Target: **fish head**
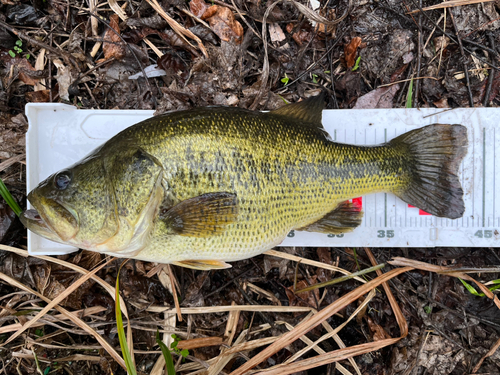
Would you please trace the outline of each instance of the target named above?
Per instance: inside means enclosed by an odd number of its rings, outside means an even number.
[[[84,249],[93,250],[99,245],[115,235],[119,227],[113,194],[110,194],[110,184],[102,161],[99,157],[89,156],[81,162],[50,176],[29,193],[28,199],[34,209],[26,210],[20,215],[20,219],[29,230],[43,237],[56,242],[76,246]]]

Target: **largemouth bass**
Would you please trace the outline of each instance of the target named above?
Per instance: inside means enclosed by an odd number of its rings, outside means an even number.
[[[463,192],[457,175],[458,167],[467,150],[467,132],[465,126],[434,124],[408,132],[384,144],[373,146],[357,146],[332,142],[320,123],[324,101],[320,98],[313,98],[266,113],[230,107],[209,107],[163,114],[129,127],[105,143],[81,161],[47,178],[27,196],[35,210],[24,211],[20,218],[28,229],[50,240],[120,257],[175,264],[198,269],[224,268],[230,266],[225,262],[240,260],[257,255],[280,243],[292,229],[337,234],[353,230],[361,223],[362,214],[348,199],[376,192],[393,193],[404,201],[433,215],[453,219],[461,217],[464,211]]]

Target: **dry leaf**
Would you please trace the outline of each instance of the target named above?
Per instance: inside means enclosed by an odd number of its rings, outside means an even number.
[[[69,94],[68,90],[72,82],[72,78],[70,68],[64,64],[61,60],[57,59],[53,59],[53,63],[56,67],[58,71],[56,77],[59,87],[59,95],[61,99],[65,100],[69,100]]]
[[[46,102],[50,102],[50,90],[46,89],[45,90],[41,90],[32,92],[26,92],[25,95],[27,102],[41,103]],[[58,90],[53,88],[52,93],[52,101],[56,100],[59,96],[58,95]]]
[[[359,37],[354,37],[348,45],[344,47],[345,58],[346,64],[348,68],[351,68],[355,65],[356,55],[357,50],[361,43],[362,39]]]
[[[317,248],[317,254],[320,262],[331,265],[333,263],[331,255],[330,248],[320,247],[321,248]],[[316,273],[320,282],[325,282],[331,279],[331,271],[326,270],[322,268],[317,268]]]
[[[191,12],[196,16],[201,18],[209,7],[203,0],[192,0],[189,4]]]
[[[286,39],[286,37],[281,28],[277,23],[270,23],[269,26],[269,32],[270,38],[272,42],[280,42]]]
[[[285,291],[289,300],[289,306],[316,306],[320,299],[319,293],[319,289],[316,289],[298,294],[294,293],[294,287],[290,285]],[[296,290],[300,290],[317,283],[317,276],[315,275],[310,278],[309,277],[308,282],[305,280],[298,281],[296,286]]]
[[[442,97],[441,99],[434,102],[432,103],[438,108],[449,108],[448,100],[447,97]]]
[[[188,67],[184,62],[179,56],[179,55],[174,52],[169,51],[157,60],[158,67],[164,70],[164,71],[180,77],[184,80],[188,77],[189,73]]]
[[[122,59],[125,55],[125,47],[119,35],[120,31],[118,23],[119,19],[118,15],[114,14],[110,16],[110,26],[113,30],[109,28],[107,29],[103,39],[105,41],[103,44],[104,59],[99,59],[98,63],[109,59],[114,58],[118,60]]]
[[[316,25],[315,29],[319,32],[324,34],[328,34],[333,38],[335,34],[335,32],[337,25],[335,24],[327,24],[320,22],[319,21]],[[329,8],[324,8],[320,9],[320,15],[324,17],[329,21],[335,21],[336,19],[336,13],[335,9]]]
[[[216,5],[213,5],[207,9],[201,18],[208,21],[213,31],[223,40],[230,43],[232,41],[239,44],[243,41],[243,28],[239,22],[235,20],[233,13],[229,8]]]
[[[393,100],[395,95],[400,88],[399,84],[395,84],[388,87],[381,87],[374,90],[358,98],[358,99],[353,109],[362,109],[385,108],[393,108]]]
[[[302,46],[310,41],[313,36],[313,34],[305,29],[302,29],[295,32],[293,32],[294,28],[294,24],[293,23],[289,23],[288,25],[287,23],[286,29],[288,33],[292,33],[293,31],[292,37],[296,43],[300,46]]]
[[[13,66],[14,71],[14,75],[18,74],[18,78],[23,82],[29,85],[34,86],[41,80],[32,76],[43,72],[38,72],[30,63],[26,58],[18,57],[12,57],[6,52],[0,53],[0,61],[5,62],[6,71],[10,71]]]
[[[385,339],[390,339],[391,337],[385,330],[383,327],[373,322],[373,320],[369,317],[367,317],[367,319],[368,325],[373,335],[373,341],[379,341]]]

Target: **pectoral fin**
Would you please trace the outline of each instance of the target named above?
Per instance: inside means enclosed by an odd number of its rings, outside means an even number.
[[[163,220],[169,231],[173,234],[195,237],[207,237],[219,234],[223,232],[228,224],[232,223],[237,219],[239,208],[236,194],[221,192],[216,193],[209,193],[185,200],[174,206],[164,213],[160,209],[160,215],[159,219]]]
[[[231,268],[231,265],[222,261],[210,260],[185,260],[187,261],[173,262],[172,264],[180,266],[197,270],[201,270],[205,271],[215,269],[222,269]]]
[[[319,220],[305,227],[296,230],[303,231],[316,232],[332,234],[338,234],[350,232],[361,224],[363,212],[358,209],[360,208],[347,201],[341,203],[332,211]]]

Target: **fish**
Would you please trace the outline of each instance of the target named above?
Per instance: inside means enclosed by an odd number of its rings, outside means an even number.
[[[459,124],[433,124],[409,131],[383,144],[368,146],[351,145],[333,142],[321,123],[324,101],[320,95],[267,112],[219,106],[165,113],[138,123],[122,131],[75,164],[50,176],[28,194],[32,208],[21,213],[21,221],[32,232],[53,241],[119,257],[164,263],[204,270],[230,267],[229,263],[258,255],[281,243],[291,230],[338,234],[355,230],[361,224],[363,213],[350,199],[376,192],[393,193],[405,202],[436,216],[452,219],[460,218],[464,212],[463,192],[458,174],[460,164],[467,151],[467,128]]]

